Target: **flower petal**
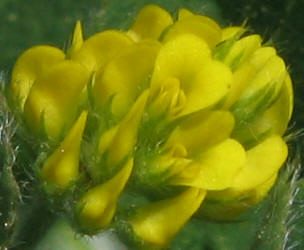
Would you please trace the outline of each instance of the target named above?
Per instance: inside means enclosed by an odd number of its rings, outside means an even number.
[[[201,39],[189,34],[181,35],[164,45],[160,51],[156,60],[155,67],[152,77],[151,84],[151,95],[153,96],[162,89],[162,86],[169,78],[178,79],[180,83],[180,87],[183,91],[187,99],[187,101],[183,110],[179,115],[183,115],[198,111],[215,104],[227,93],[232,80],[232,74],[228,67],[217,61],[210,59],[210,51],[205,43]]]
[[[164,37],[164,41],[169,41],[183,34],[192,34],[197,36],[204,40],[208,44],[210,48],[214,48],[216,44],[220,41],[221,37],[221,30],[219,26],[216,22],[209,18],[205,16],[195,15],[187,15],[187,17],[183,15],[183,18],[178,20],[167,32]]]
[[[119,119],[124,116],[134,102],[135,100],[148,85],[148,79],[153,69],[156,56],[160,47],[159,42],[149,41],[145,41],[133,45],[118,57],[112,60],[105,68],[103,73],[97,77],[94,88],[95,98],[97,105],[102,106],[106,105],[111,98],[111,110],[114,116]]]
[[[254,122],[262,116],[264,112],[272,106],[280,94],[285,79],[287,74],[285,65],[282,59],[277,56],[271,56],[266,62],[264,66],[258,71],[253,79],[249,83],[235,104],[232,105],[231,110],[235,116],[236,120],[236,127],[233,133],[233,137],[245,144],[258,137],[255,132],[251,132],[250,127],[253,126]],[[287,112],[289,112],[289,107],[287,107]]]
[[[201,39],[193,35],[189,34],[184,34],[186,35],[181,35],[165,44],[163,46],[160,50],[158,55],[156,59],[154,71],[152,75],[151,84],[151,89],[152,95],[160,89],[162,82],[169,78],[177,78],[181,83],[181,87],[185,84],[190,81],[191,82],[196,75],[202,68],[207,63],[208,63],[211,57],[211,53],[209,48],[207,44]]]
[[[268,193],[274,184],[277,178],[277,174],[274,174],[270,179],[260,185],[249,191],[243,194],[234,196],[225,196],[226,191],[209,191],[204,202],[198,212],[199,216],[210,219],[220,221],[230,221],[234,219],[239,215],[246,210],[262,201]]]
[[[118,199],[128,180],[132,171],[133,165],[133,159],[130,159],[120,171],[116,174],[109,180],[104,183],[89,189],[80,200],[78,203],[79,211],[78,219],[82,227],[91,230],[101,229],[107,226],[111,221],[115,213]]]
[[[171,15],[165,10],[156,5],[148,5],[142,8],[137,17],[135,22],[132,26],[128,33],[136,42],[143,39],[153,39],[158,40],[164,30],[173,23]]]
[[[285,161],[287,157],[288,153],[288,149],[286,144],[280,136],[275,135],[268,138],[261,143],[251,149],[247,153],[247,161],[245,166],[236,178],[232,186],[233,191],[242,192],[252,189],[261,184],[269,179],[278,171]]]
[[[268,57],[265,58],[269,58],[261,69],[258,71],[256,75],[248,85],[242,94],[239,99],[246,98],[247,98],[253,94],[264,88],[267,84],[275,84],[275,95],[276,93],[277,95],[280,90],[284,80],[286,76],[286,67],[284,62],[280,57],[275,55],[276,56]]]
[[[271,47],[261,47],[256,50],[251,56],[250,58],[234,71],[233,75],[233,79],[229,93],[225,101],[224,108],[228,108],[234,103],[235,103],[242,93],[248,86],[249,84],[259,71],[264,67],[266,63],[271,57],[276,55],[275,49]]]
[[[224,63],[230,66],[233,71],[235,70],[251,56],[253,52],[261,46],[262,38],[258,35],[251,35],[243,38],[235,42],[224,59]]]
[[[82,92],[89,80],[89,73],[82,65],[72,61],[66,60],[51,67],[42,74],[35,82],[32,87],[26,102],[24,110],[26,120],[31,129],[37,133],[45,132],[49,139],[53,139],[57,140],[61,135],[62,131],[70,126],[77,112],[78,104],[82,94]]]
[[[32,86],[36,79],[46,70],[50,67],[64,60],[65,56],[63,51],[54,47],[48,46],[36,46],[29,49],[24,52],[18,59],[13,69],[11,80],[11,93],[16,102],[20,102],[21,109],[23,110],[24,104]]]
[[[134,147],[136,143],[139,124],[140,124],[147,99],[149,93],[147,89],[142,94],[137,100],[129,112],[126,116],[121,122],[118,126],[119,126],[115,135],[108,149],[108,161],[109,165],[115,166],[125,159],[129,154],[133,153]]]
[[[185,119],[171,134],[164,148],[169,148],[173,145],[178,144],[182,144],[187,150],[190,156],[192,156],[198,153],[206,150],[220,142],[227,139],[230,135],[233,129],[234,125],[234,120],[233,116],[230,112],[224,111],[207,111],[194,114]]]
[[[184,192],[173,198],[156,202],[140,208],[138,209],[136,214],[131,220],[132,227],[137,236],[150,243],[161,246],[167,245],[170,241],[190,218],[196,211],[199,207],[205,196],[206,192],[197,188],[189,188]]]
[[[220,62],[215,60],[209,60],[208,64],[204,65],[193,80],[192,82],[185,82],[182,87],[187,98],[187,102],[186,102],[184,107],[180,114],[180,116],[192,113],[212,106],[219,102],[227,94],[232,82],[232,74],[230,70],[227,66]]]
[[[109,30],[94,35],[84,42],[80,49],[71,55],[72,60],[79,62],[85,66],[90,72],[101,70],[109,61],[119,55],[123,51],[127,48],[133,43],[131,39],[126,35],[122,32],[113,30]]]
[[[155,157],[152,161],[147,164],[146,169],[150,169],[147,171],[152,177],[152,175],[156,176],[157,174],[160,175],[158,176],[163,175],[164,179],[168,179],[175,175],[177,175],[186,167],[193,161],[187,158],[186,159],[187,154],[187,150],[185,148],[182,144],[174,144],[162,154]]]
[[[82,138],[83,132],[85,127],[87,115],[87,111],[83,111],[69,132],[60,145],[50,157],[46,159],[44,163],[41,171],[41,175],[44,180],[49,184],[56,186],[54,187],[66,188],[71,182],[77,178],[79,170],[79,165],[80,149]]]
[[[231,139],[227,139],[206,151],[202,153],[197,161],[195,161],[187,167],[177,177],[172,180],[172,185],[182,185],[196,187],[208,190],[222,190],[227,188],[231,186],[235,178],[244,165],[245,164],[246,156],[245,152],[242,146],[236,141]]]
[[[245,126],[234,132],[234,136],[241,139],[245,145],[254,145],[266,136],[270,136],[274,134],[277,134],[281,136],[285,134],[292,113],[293,105],[293,96],[290,77],[287,75],[282,87],[281,91],[278,97],[274,103],[263,113],[259,115],[252,121]]]
[[[236,36],[239,36],[243,34],[246,30],[244,27],[240,26],[232,26],[222,29],[222,37],[221,41],[225,41],[231,39],[232,39]]]
[[[190,11],[190,10],[183,8],[182,8],[178,10],[178,20],[182,20],[187,18],[190,17],[194,16],[195,14]]]
[[[73,55],[82,47],[83,43],[83,38],[82,25],[80,21],[77,21],[74,28],[71,44],[70,49],[69,47],[67,55],[68,53],[69,59]]]

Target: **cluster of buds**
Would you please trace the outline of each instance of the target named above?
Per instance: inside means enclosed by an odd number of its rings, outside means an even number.
[[[38,176],[46,194],[54,199],[64,193],[74,194],[69,200],[79,227],[85,232],[92,233],[117,225],[122,220],[137,238],[146,243],[156,246],[166,246],[191,217],[198,216],[216,220],[231,220],[245,210],[261,201],[275,183],[278,173],[288,154],[287,146],[282,137],[285,132],[292,113],[293,105],[292,84],[284,62],[277,54],[275,49],[263,43],[259,34],[246,35],[246,28],[234,26],[222,28],[213,20],[205,16],[195,14],[185,9],[180,9],[176,21],[166,10],[154,5],[143,7],[129,31],[111,30],[102,31],[84,40],[80,21],[76,23],[70,46],[66,53],[57,48],[49,46],[36,46],[25,51],[18,59],[12,72],[10,92],[15,108],[21,115],[29,131],[41,143],[48,144],[48,152],[37,152]],[[140,202],[135,201],[132,196],[141,197]]]

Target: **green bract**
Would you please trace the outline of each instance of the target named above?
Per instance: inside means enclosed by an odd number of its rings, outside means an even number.
[[[279,171],[286,159],[288,150],[282,137],[286,130],[293,108],[293,97],[292,84],[284,62],[273,47],[264,46],[259,35],[244,35],[247,31],[242,27],[232,27],[222,28],[213,20],[205,16],[196,15],[185,9],[181,9],[175,21],[167,11],[155,5],[148,5],[141,10],[129,31],[107,30],[83,40],[81,23],[77,22],[70,47],[66,55],[61,50],[48,46],[36,46],[24,52],[17,61],[12,74],[10,92],[15,107],[20,111],[30,132],[48,145],[56,145],[52,153],[38,152],[39,178],[45,189],[45,194],[53,199],[66,199],[75,215],[79,229],[90,234],[125,221],[136,239],[157,246],[166,246],[187,221],[195,214],[218,220],[230,220],[248,208],[260,202],[274,184]],[[120,195],[135,194],[145,201],[138,203],[120,201]]]

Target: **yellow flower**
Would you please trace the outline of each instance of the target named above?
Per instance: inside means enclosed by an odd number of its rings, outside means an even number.
[[[50,148],[56,148],[50,153],[45,151],[43,146],[37,154],[38,162],[47,158],[41,165],[40,178],[52,192],[47,195],[53,195],[68,190],[75,193],[66,200],[75,211],[80,229],[91,233],[117,224],[121,220],[130,226],[136,237],[153,246],[162,247],[168,245],[173,237],[191,217],[197,215],[219,220],[230,220],[263,199],[275,183],[276,178],[288,155],[288,148],[283,138],[293,111],[293,96],[292,83],[284,62],[273,47],[265,46],[261,37],[255,34],[247,35],[244,27],[232,26],[223,28],[209,17],[195,14],[185,9],[180,10],[176,22],[167,11],[155,5],[148,5],[142,9],[129,30],[106,30],[84,39],[80,22],[76,23],[71,44],[66,55],[59,49],[48,46],[37,46],[29,49],[18,58],[12,73],[10,92],[14,105],[20,112],[28,128]],[[144,203],[125,204],[125,198],[135,194],[144,199]],[[124,215],[124,207],[129,212]]]
[[[200,38],[191,34],[182,34],[164,44],[160,50],[156,59],[154,70],[151,79],[151,98],[156,100],[162,96],[163,89],[171,82],[175,81],[175,85],[178,90],[178,99],[175,103],[176,105],[170,105],[172,118],[189,114],[203,109],[212,107],[224,97],[227,93],[232,80],[232,74],[227,66],[220,62],[212,59],[211,55],[211,51],[206,42]],[[181,103],[181,106],[177,113],[171,110]],[[170,97],[175,98],[174,94]],[[173,92],[177,92],[171,88]],[[221,71],[221,74],[216,73]],[[165,111],[168,108],[164,107]]]
[[[82,136],[86,122],[87,114],[85,110],[79,117],[60,145],[51,156],[46,159],[43,165],[41,172],[42,177],[48,184],[52,185],[56,188],[66,188],[72,182],[70,181],[75,181],[78,176],[79,172],[79,160]]]

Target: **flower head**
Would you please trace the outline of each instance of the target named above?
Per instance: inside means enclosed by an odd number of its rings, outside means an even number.
[[[65,192],[74,194],[68,200],[75,213],[81,229],[90,232],[117,225],[120,220],[126,221],[136,237],[149,244],[160,246],[166,245],[190,218],[196,214],[218,220],[231,220],[241,212],[261,201],[274,184],[279,171],[286,159],[288,150],[283,138],[293,110],[293,97],[292,84],[284,62],[273,47],[264,45],[261,37],[255,34],[249,35],[244,27],[228,27],[224,28],[208,17],[194,14],[188,10],[181,8],[175,21],[166,10],[154,5],[148,5],[140,11],[136,20],[128,31],[105,30],[84,40],[80,21],[76,24],[71,45],[66,55],[59,49],[48,46],[32,47],[20,56],[13,69],[10,93],[15,105],[20,111],[29,130],[49,145],[47,153],[42,146],[36,154],[41,167],[39,178],[50,187],[55,187],[48,195],[55,196]],[[130,194],[140,196],[146,202],[124,202]]]

